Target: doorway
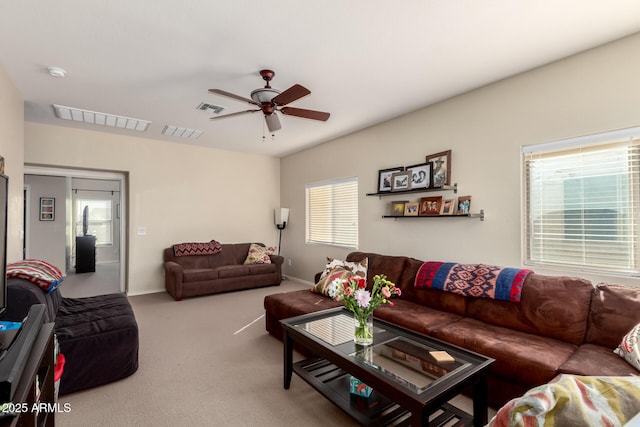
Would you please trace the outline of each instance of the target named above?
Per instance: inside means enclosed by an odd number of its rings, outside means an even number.
[[[42,259],[58,266],[67,275],[60,289],[64,297],[84,297],[116,292],[127,292],[126,263],[127,222],[126,213],[127,174],[119,172],[79,170],[25,165],[25,228],[24,249],[25,257]],[[40,217],[41,198],[56,205],[54,220],[43,221]],[[86,239],[94,241],[87,253]]]

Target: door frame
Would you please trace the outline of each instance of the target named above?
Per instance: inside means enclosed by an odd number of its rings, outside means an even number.
[[[70,178],[103,179],[114,180],[120,182],[120,219],[121,223],[120,230],[120,288],[121,292],[128,293],[128,282],[126,274],[127,270],[128,228],[127,208],[128,196],[127,190],[128,178],[128,173],[124,172],[97,170],[91,170],[67,168],[62,168],[25,164],[24,169],[24,175],[43,175],[65,177]],[[28,253],[28,243],[25,238],[25,252]]]

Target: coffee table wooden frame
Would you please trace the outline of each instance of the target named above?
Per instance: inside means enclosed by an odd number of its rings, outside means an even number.
[[[419,394],[350,356],[357,349],[355,343],[351,342],[333,346],[294,325],[350,312],[341,307],[331,309],[282,320],[284,349],[284,388],[289,389],[294,372],[362,425],[387,425],[401,418],[407,418],[400,425],[440,425],[454,418],[460,419],[458,425],[485,426],[488,420],[487,371],[493,359],[424,335],[419,334],[378,319],[374,319],[374,327],[384,329],[386,334],[408,338],[432,348],[449,352],[452,356],[469,361],[468,365],[444,376]],[[447,402],[469,387],[472,391],[473,405],[473,417],[447,403]],[[375,392],[368,398],[349,395],[349,378],[350,374],[373,388]],[[293,343],[315,356],[293,364]],[[374,346],[377,339],[374,333]]]

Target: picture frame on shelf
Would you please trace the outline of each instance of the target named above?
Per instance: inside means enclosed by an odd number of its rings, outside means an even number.
[[[440,210],[442,202],[442,196],[433,196],[431,197],[424,197],[420,199],[420,203],[419,214],[421,216],[435,216],[440,215]]]
[[[45,197],[40,197],[40,221],[55,221],[55,198]]]
[[[378,171],[378,193],[385,192],[389,192],[392,190],[391,181],[392,176],[394,173],[404,171],[404,167],[397,167],[393,168],[383,169]]]
[[[392,201],[391,204],[391,215],[394,216],[404,216],[405,208],[405,204],[409,202],[407,201]]]
[[[457,207],[456,200],[454,199],[443,199],[441,204],[440,215],[453,215],[456,211]]]
[[[451,185],[451,150],[441,152],[426,156],[426,161],[432,164],[432,178],[433,188],[441,188],[447,185]]]
[[[419,208],[419,203],[417,202],[407,202],[409,203],[405,203],[404,212],[404,216],[418,216]]]
[[[411,184],[411,189],[424,188],[430,188],[432,180],[432,176],[433,164],[428,162],[405,167],[407,171],[411,171],[412,175]]]
[[[458,197],[457,208],[456,214],[459,215],[468,215],[470,214],[470,210],[471,196],[460,196],[462,197]]]
[[[410,171],[404,171],[400,172],[396,172],[391,175],[391,192],[400,191],[405,191],[411,189],[411,175],[412,175]]]

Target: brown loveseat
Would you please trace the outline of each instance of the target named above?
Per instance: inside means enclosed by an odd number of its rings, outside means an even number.
[[[384,274],[402,289],[402,296],[394,298],[395,306],[384,305],[376,309],[373,316],[474,351],[496,359],[489,372],[489,403],[496,408],[534,387],[548,382],[561,373],[584,375],[638,375],[640,372],[612,352],[625,334],[640,321],[640,288],[607,284],[592,285],[589,281],[577,278],[529,274],[523,285],[520,303],[465,296],[433,289],[414,288],[414,280],[423,261],[401,256],[387,256],[371,253],[353,252],[345,260],[353,262],[368,258],[367,280],[370,287],[375,274]],[[267,332],[282,339],[281,319],[342,305],[309,289],[266,296],[264,302]]]
[[[189,297],[259,287],[280,285],[282,279],[281,268],[283,261],[283,257],[276,255],[269,255],[270,263],[244,264],[248,254],[251,243],[240,243],[236,244],[221,244],[221,252],[211,255],[191,255],[175,256],[174,247],[164,249],[164,260],[165,286],[168,293],[178,301],[185,297]]]

